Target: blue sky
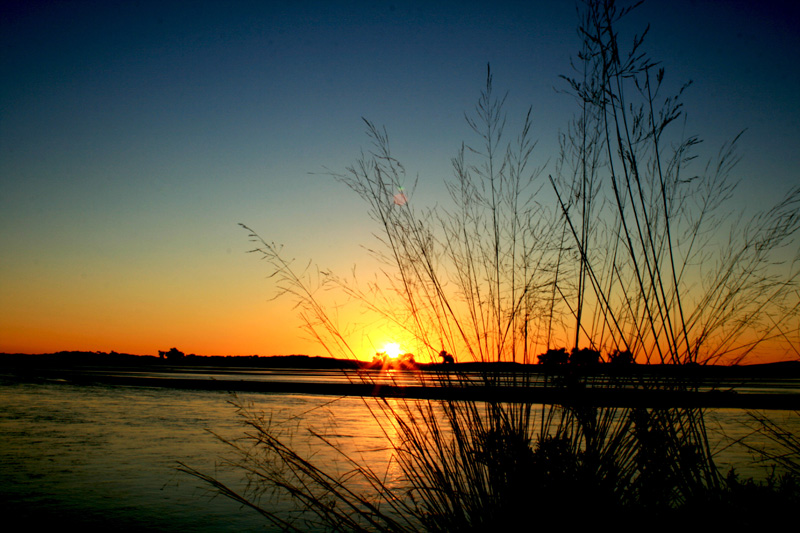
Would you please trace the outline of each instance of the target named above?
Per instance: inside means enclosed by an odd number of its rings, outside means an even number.
[[[415,202],[444,202],[442,181],[450,175],[450,160],[462,142],[472,140],[463,116],[477,101],[491,62],[496,90],[507,91],[510,126],[532,105],[540,165],[554,159],[557,139],[576,107],[557,76],[569,73],[569,59],[579,47],[573,2],[144,2],[4,2],[0,38],[0,351],[107,350],[149,353],[175,345],[190,353],[321,353],[300,336],[290,302],[269,300],[275,289],[262,264],[249,254],[248,236],[236,223],[245,222],[267,239],[283,243],[289,255],[341,271],[361,262],[372,231],[365,209],[347,189],[325,174],[325,169],[342,170],[368,145],[361,116],[387,127],[396,156],[421,180]],[[800,9],[791,2],[689,1],[645,3],[630,19],[632,31],[651,23],[647,51],[663,63],[671,84],[695,81],[686,98],[687,132],[700,135],[709,154],[742,130],[739,206],[768,205],[799,181],[800,111],[796,95],[800,82]]]

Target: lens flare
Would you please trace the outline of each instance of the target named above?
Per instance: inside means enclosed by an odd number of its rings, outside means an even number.
[[[408,198],[405,193],[402,188],[399,188],[397,193],[394,195],[393,199],[395,204],[399,206],[403,206],[408,202]]]

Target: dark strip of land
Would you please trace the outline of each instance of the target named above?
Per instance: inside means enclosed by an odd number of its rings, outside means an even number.
[[[71,351],[45,354],[18,354],[0,353],[0,369],[19,370],[47,368],[77,368],[93,366],[151,370],[161,369],[167,371],[180,369],[213,368],[217,371],[256,369],[356,370],[382,367],[369,362],[308,355],[244,356],[208,356],[192,354],[174,358],[120,353],[88,352]],[[446,365],[439,363],[413,363],[405,365],[396,365],[398,369],[409,368],[425,371],[437,371],[444,368],[454,371],[483,373],[502,372],[525,372],[533,374],[556,373],[568,373],[573,368],[580,367],[580,373],[594,375],[635,375],[700,378],[714,377],[759,378],[767,377],[786,378],[800,378],[800,359],[775,363],[746,365],[652,364],[640,365],[636,364],[618,365],[607,363],[586,366],[569,364],[559,365],[526,364],[510,362],[458,362]]]
[[[800,394],[784,393],[773,394],[757,393],[737,393],[733,391],[696,391],[642,388],[589,387],[491,386],[480,384],[464,384],[456,382],[446,386],[418,386],[378,385],[364,382],[344,383],[317,383],[282,381],[229,380],[176,377],[159,377],[75,371],[41,371],[25,375],[15,374],[16,379],[89,385],[133,386],[257,393],[291,394],[444,400],[550,404],[569,406],[665,408],[722,408],[800,410]]]

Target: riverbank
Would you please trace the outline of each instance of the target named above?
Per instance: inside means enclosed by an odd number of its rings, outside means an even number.
[[[83,367],[87,366],[176,369],[199,367],[213,367],[219,369],[334,369],[351,370],[374,368],[369,362],[299,354],[266,356],[254,355],[197,355],[191,354],[178,358],[165,358],[153,356],[111,352],[63,351],[41,354],[0,353],[0,369],[53,368]],[[626,365],[614,365],[606,363],[581,367],[581,373],[627,375],[672,376],[703,378],[715,377],[762,378],[768,377],[787,378],[800,378],[800,360],[762,364],[746,365],[674,365],[670,364]],[[462,362],[452,364],[430,363],[415,363],[412,368],[423,371],[437,371],[443,369],[470,372],[526,372],[536,374],[552,372],[554,368],[569,368],[570,364],[549,366],[536,364],[477,362]]]
[[[286,359],[269,358],[275,365],[247,367],[152,364],[152,360],[118,358],[115,364],[97,365],[98,357],[76,359],[55,354],[41,356],[0,356],[0,373],[6,380],[36,383],[62,383],[88,385],[155,387],[189,390],[242,392],[252,393],[371,397],[544,404],[663,408],[671,407],[800,410],[800,375],[793,364],[760,365],[756,367],[697,367],[690,372],[676,373],[674,368],[662,368],[652,365],[635,365],[621,374],[618,369],[597,368],[577,386],[569,385],[569,369],[545,369],[538,365],[429,365],[413,371],[382,371],[333,367],[333,361],[318,362],[312,359],[290,359],[294,362],[309,362],[322,367],[285,367]],[[553,386],[554,381],[561,380],[561,386]],[[658,388],[648,385],[658,381]]]

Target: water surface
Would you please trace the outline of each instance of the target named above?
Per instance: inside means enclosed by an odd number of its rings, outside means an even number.
[[[222,497],[215,498],[199,480],[175,470],[178,460],[212,475],[240,490],[245,487],[238,471],[224,469],[224,461],[230,458],[229,448],[208,431],[232,440],[244,434],[227,392],[107,385],[81,386],[63,382],[22,382],[9,377],[0,381],[0,511],[32,526],[73,524],[94,529],[104,527],[174,531],[262,531],[266,521],[254,511]],[[343,456],[309,436],[307,427],[315,428],[346,454],[379,471],[391,483],[400,483],[401,473],[392,458],[384,433],[368,411],[372,401],[355,397],[343,397],[242,393],[237,398],[270,416],[298,450],[314,454],[315,460],[335,471],[350,468]],[[735,466],[741,474],[764,477],[769,471],[753,461],[754,455],[734,441],[752,438],[747,412],[719,409],[706,411],[706,424],[722,470]],[[798,416],[774,411],[770,414],[797,432]],[[280,506],[287,502],[276,501],[266,504]],[[215,378],[213,371],[204,377]]]

